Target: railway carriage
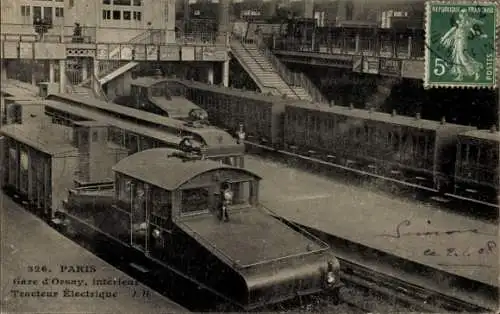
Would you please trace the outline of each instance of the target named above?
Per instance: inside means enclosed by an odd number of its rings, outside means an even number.
[[[134,256],[134,262],[147,261],[175,268],[193,280],[224,297],[245,310],[253,309],[305,295],[322,292],[337,293],[340,286],[338,262],[326,244],[299,228],[294,229],[280,220],[273,217],[259,203],[259,183],[261,178],[250,171],[225,165],[208,160],[201,160],[198,156],[164,148],[141,151],[124,159],[114,166],[115,175],[115,194],[106,201],[92,205],[84,200],[89,199],[89,193],[83,188],[71,190],[61,212],[79,231],[87,228],[96,229],[117,245],[128,250]],[[223,201],[228,207],[230,221],[223,221],[218,216]],[[231,194],[223,187],[227,183]],[[95,191],[91,191],[90,197],[95,197]]]
[[[473,132],[474,127],[447,123],[444,119],[440,122],[421,119],[418,114],[414,117],[409,117],[351,108],[316,104],[303,101],[289,100],[242,90],[231,89],[191,81],[173,80],[185,87],[186,97],[210,111],[211,120],[215,125],[226,128],[231,132],[236,132],[241,125],[248,136],[246,143],[252,146],[256,144],[271,149],[282,149],[282,153],[295,153],[307,158],[321,159],[335,166],[339,165],[366,175],[373,175],[383,179],[389,179],[415,187],[433,190],[457,196],[464,195],[469,200],[484,202],[498,207],[498,174],[491,170],[480,172],[478,169],[475,180],[464,177],[464,170],[454,167],[463,167],[460,155],[457,155],[457,142],[462,133]],[[483,136],[475,139],[479,146],[492,147],[489,140]],[[490,170],[498,168],[498,159],[492,158]],[[492,179],[484,179],[485,174]],[[484,154],[476,158],[485,158]]]
[[[237,131],[242,123],[248,140],[257,143],[263,143],[275,147],[281,147],[283,136],[283,114],[285,104],[294,100],[256,93],[210,85],[192,81],[176,81],[187,87],[187,97],[200,106],[208,111],[209,119],[212,123],[218,126],[223,127],[233,132]]]
[[[325,107],[315,106],[311,104],[295,104],[286,106],[285,115],[285,147],[291,148],[307,155],[318,156],[339,164],[355,168],[372,173],[392,177],[431,188],[441,189],[449,184],[449,174],[453,172],[454,162],[454,152],[457,134],[474,128],[447,123],[421,119],[418,115],[414,118],[409,117],[338,106]]]
[[[491,130],[474,130],[460,134],[459,133],[457,145],[457,154],[455,168],[455,194],[491,203],[498,203],[499,187],[499,155],[500,133],[494,129]]]
[[[240,143],[228,133],[216,127],[201,123],[193,123],[161,116],[147,112],[85,97],[81,97],[74,95],[57,94],[48,96],[49,100],[56,100],[72,107],[64,110],[78,110],[83,112],[88,116],[92,116],[97,120],[104,119],[109,120],[113,120],[115,125],[132,124],[140,125],[150,133],[155,133],[157,138],[166,138],[163,142],[167,143],[169,147],[177,147],[184,138],[190,137],[193,144],[204,150],[208,158],[218,159],[228,163],[232,159],[234,165],[243,165],[244,159],[244,144]],[[135,128],[131,127],[125,131],[133,130]]]
[[[172,118],[184,120],[206,120],[207,116],[206,112],[192,102],[185,98],[174,88],[169,88],[168,80],[162,77],[139,77],[131,81],[131,97],[120,97],[114,100],[119,104],[133,107],[138,109]]]
[[[2,187],[8,195],[16,196],[17,200],[26,202],[39,214],[49,218],[53,216],[52,209],[56,208],[61,200],[60,194],[65,193],[64,189],[72,184],[72,178],[77,168],[75,155],[78,151],[67,141],[61,141],[53,134],[57,133],[64,134],[69,130],[63,126],[47,126],[43,128],[34,128],[29,126],[12,124],[0,128],[0,134],[4,137],[2,143]],[[37,140],[43,138],[43,141]]]

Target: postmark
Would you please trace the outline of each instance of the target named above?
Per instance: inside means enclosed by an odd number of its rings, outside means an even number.
[[[496,88],[496,40],[497,6],[495,2],[475,2],[471,1],[458,3],[440,2],[426,2],[426,32],[425,65],[424,87],[429,88],[443,87],[460,88]]]

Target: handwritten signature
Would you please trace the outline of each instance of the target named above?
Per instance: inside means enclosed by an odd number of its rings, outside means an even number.
[[[438,257],[438,256],[461,257],[469,257],[474,255],[478,256],[479,255],[486,255],[495,254],[497,247],[496,241],[487,241],[484,247],[474,249],[470,247],[466,249],[454,248],[450,247],[441,252],[435,249],[428,249],[424,250],[423,255],[426,256],[434,256]]]
[[[412,224],[410,220],[404,220],[398,224],[394,233],[392,234],[385,234],[387,233],[376,235],[381,236],[394,238],[398,239],[404,236],[433,236],[448,235],[464,233],[470,233],[486,235],[493,236],[497,236],[496,234],[479,231],[478,229],[463,229],[453,230],[437,231],[423,232],[425,231],[419,232],[408,232],[402,233],[400,229],[404,227],[408,227]],[[427,222],[430,224],[430,221]]]

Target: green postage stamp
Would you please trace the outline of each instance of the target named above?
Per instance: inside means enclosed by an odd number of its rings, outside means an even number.
[[[496,87],[496,37],[497,5],[493,2],[476,2],[472,1],[455,3],[447,2],[436,2],[428,1],[426,5],[426,34],[424,87],[492,88]]]

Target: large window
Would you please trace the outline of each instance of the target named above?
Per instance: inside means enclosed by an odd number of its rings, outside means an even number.
[[[64,8],[55,8],[55,16],[58,17],[64,17]]]
[[[182,191],[182,213],[191,213],[204,211],[208,211],[210,205],[208,189],[204,188],[197,188],[193,189],[187,189]]]
[[[103,15],[103,20],[110,20],[111,18],[111,11],[109,10],[104,10],[102,11]]]
[[[30,15],[30,6],[23,6],[25,5],[21,6],[21,15],[24,16],[29,17]]]
[[[133,20],[140,21],[141,21],[142,18],[141,13],[141,12],[134,11],[133,14]]]
[[[121,11],[117,10],[114,10],[113,13],[113,20],[120,20],[121,18]]]
[[[123,11],[123,20],[131,20],[131,12],[129,11]]]

